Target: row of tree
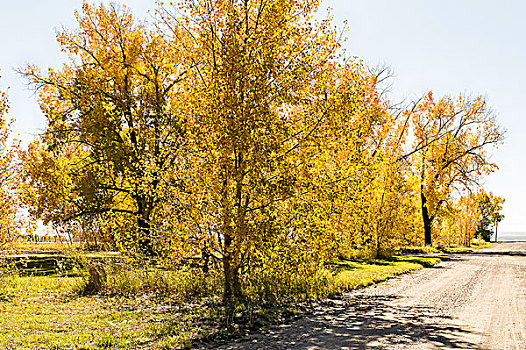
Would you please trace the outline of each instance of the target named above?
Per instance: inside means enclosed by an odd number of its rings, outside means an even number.
[[[318,0],[186,0],[172,7],[159,6],[154,24],[137,21],[126,7],[84,5],[76,15],[79,29],[58,33],[58,42],[70,59],[61,69],[44,72],[30,65],[22,73],[35,85],[47,125],[42,135],[21,152],[17,163],[3,147],[0,162],[12,163],[2,175],[2,198],[21,200],[33,216],[57,228],[125,252],[157,256],[172,264],[191,257],[199,259],[204,268],[215,267],[223,270],[225,299],[241,298],[244,286],[278,273],[284,282],[299,274],[313,274],[326,259],[366,252],[375,255],[390,254],[400,246],[427,244],[469,244],[482,220],[500,221],[493,213],[503,200],[479,189],[480,178],[496,169],[486,152],[503,141],[503,133],[496,123],[494,114],[482,97],[437,98],[430,92],[415,102],[403,107],[392,105],[383,92],[384,70],[369,70],[359,59],[342,57],[340,36],[329,20],[315,21]],[[10,169],[20,172],[14,179]],[[15,201],[10,208],[20,207]]]

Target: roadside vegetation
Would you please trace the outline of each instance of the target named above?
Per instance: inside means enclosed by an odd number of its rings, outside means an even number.
[[[502,143],[505,135],[487,101],[481,96],[437,96],[430,90],[411,103],[400,104],[389,100],[388,83],[391,73],[387,67],[368,67],[360,58],[345,56],[341,34],[329,20],[317,20],[318,0],[226,0],[184,0],[175,4],[159,2],[154,16],[147,21],[135,18],[127,6],[84,3],[76,13],[77,27],[59,31],[57,41],[69,61],[57,69],[27,65],[19,71],[35,90],[47,128],[25,148],[10,137],[8,95],[0,93],[0,241],[4,269],[3,306],[7,312],[1,344],[21,348],[34,344],[57,348],[122,348],[171,348],[198,339],[229,337],[278,318],[306,302],[354,289],[440,261],[440,257],[408,257],[399,253],[446,253],[467,251],[476,236],[488,241],[498,224],[504,199],[479,186],[484,176],[496,170],[490,151]],[[32,233],[39,219],[49,227],[57,241],[69,242],[66,249]]]
[[[444,246],[408,246],[400,248],[399,253],[403,255],[406,254],[450,254],[469,253],[479,249],[488,248],[498,243],[493,242],[487,242],[481,239],[474,239],[469,246],[460,246],[456,245]]]
[[[221,303],[221,279],[197,277],[198,271],[163,270],[152,267],[141,267],[108,263],[108,279],[103,289],[94,295],[85,295],[84,291],[90,275],[81,274],[74,268],[41,276],[31,275],[32,268],[20,269],[18,273],[5,274],[1,276],[0,303],[0,347],[24,349],[97,349],[106,348],[125,349],[129,348],[162,349],[181,348],[199,342],[220,342],[240,336],[257,329],[298,316],[312,307],[307,301],[336,295],[342,292],[369,285],[403,273],[434,265],[441,260],[436,257],[411,257],[405,256],[388,259],[340,260],[327,265],[316,279],[309,281],[309,287],[285,295],[280,291],[275,291],[272,303],[268,299],[230,306]]]

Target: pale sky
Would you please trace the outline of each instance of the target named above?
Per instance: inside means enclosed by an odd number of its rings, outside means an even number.
[[[486,189],[506,198],[504,213],[506,217],[499,227],[500,232],[526,232],[526,205],[522,204],[526,196],[526,183],[523,179],[526,168],[523,159],[526,152],[526,132],[525,107],[520,107],[526,100],[526,23],[523,19],[526,7],[522,1],[438,0],[324,0],[321,8],[331,7],[337,25],[341,25],[347,19],[349,40],[345,44],[347,54],[363,58],[369,65],[388,64],[394,71],[392,100],[405,98],[414,99],[429,89],[437,95],[483,94],[498,114],[500,123],[507,131],[506,142],[492,156],[499,166],[501,170],[487,178]],[[0,0],[0,88],[8,90],[11,103],[10,116],[16,119],[16,131],[26,143],[44,127],[44,119],[39,109],[33,92],[27,89],[25,80],[13,71],[29,62],[43,68],[60,66],[65,58],[60,52],[55,40],[55,28],[75,28],[74,10],[80,8],[82,0],[24,0],[12,1]],[[154,8],[154,0],[121,1],[132,8],[137,18],[148,17],[147,10]]]

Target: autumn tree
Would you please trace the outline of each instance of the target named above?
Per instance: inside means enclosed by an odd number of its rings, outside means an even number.
[[[22,228],[24,223],[19,214],[19,190],[20,186],[19,179],[20,170],[17,156],[19,144],[17,141],[11,139],[10,134],[10,128],[11,124],[7,121],[7,114],[9,110],[9,105],[7,96],[5,92],[0,91],[0,247],[5,249],[5,246],[20,237]]]
[[[437,245],[445,247],[456,246],[470,246],[471,242],[477,235],[476,231],[481,217],[476,193],[467,191],[458,198],[451,197],[449,202],[444,205],[442,214],[436,220],[436,230],[434,234],[434,241]]]
[[[342,236],[331,217],[339,216],[339,228],[348,227],[345,209],[339,207],[349,201],[363,202],[360,186],[367,181],[367,159],[374,151],[373,138],[383,120],[379,113],[374,79],[366,74],[359,63],[338,58],[339,39],[329,21],[316,22],[312,18],[318,6],[318,1],[251,0],[236,2],[217,0],[184,1],[177,7],[183,14],[166,9],[162,14],[167,27],[184,27],[194,40],[187,45],[186,51],[195,64],[191,77],[193,102],[188,106],[198,127],[194,167],[188,167],[193,184],[192,193],[199,194],[199,201],[193,201],[194,216],[206,219],[210,244],[221,258],[225,281],[224,291],[226,300],[242,298],[242,282],[248,271],[280,271],[286,280],[288,273],[297,274],[300,266],[305,267],[331,253]],[[354,207],[353,220],[360,212]]]
[[[47,126],[40,142],[30,147],[29,170],[39,213],[53,223],[65,223],[78,218],[101,217],[110,232],[120,232],[127,226],[133,233],[132,238],[145,253],[153,254],[152,242],[154,238],[153,223],[162,219],[163,213],[159,210],[165,201],[164,191],[169,177],[170,189],[178,188],[178,169],[185,166],[180,152],[184,147],[186,130],[184,113],[180,109],[185,100],[178,85],[189,65],[182,65],[184,58],[179,55],[176,43],[168,42],[162,34],[136,22],[128,8],[112,5],[108,7],[104,5],[94,6],[84,3],[81,11],[75,14],[80,28],[76,31],[62,31],[56,36],[63,52],[69,55],[70,61],[60,70],[49,69],[44,75],[35,67],[29,65],[24,72],[38,90],[41,109],[47,118]],[[50,186],[55,187],[60,184],[59,194],[45,190]],[[54,175],[46,174],[45,167],[60,173]],[[113,225],[121,229],[110,230]]]
[[[419,178],[419,199],[426,246],[432,244],[432,229],[434,221],[441,213],[444,206],[450,199],[452,194],[459,188],[468,188],[478,182],[482,175],[490,173],[496,169],[496,165],[490,161],[487,152],[490,147],[498,145],[503,139],[503,132],[497,125],[494,114],[482,97],[477,97],[473,99],[463,96],[453,99],[449,97],[443,97],[437,101],[430,92],[408,112],[411,118],[414,135],[414,143],[412,151],[404,155],[402,159],[410,157],[413,164],[415,173]]]
[[[265,245],[272,245],[276,235],[282,236],[284,228],[276,217],[281,201],[296,195],[301,186],[298,182],[299,161],[298,152],[323,119],[323,96],[318,89],[337,45],[333,33],[324,25],[317,27],[306,22],[316,6],[314,1],[252,1],[238,2],[208,0],[183,3],[193,21],[184,24],[195,36],[197,59],[201,64],[197,68],[195,78],[196,112],[201,131],[201,153],[204,159],[197,184],[210,194],[208,210],[216,217],[225,282],[224,291],[225,299],[242,298],[241,275],[248,259],[255,259],[254,249],[265,251]],[[299,237],[287,237],[292,247]],[[314,111],[317,103],[320,110]]]
[[[90,245],[90,241],[95,246],[100,246],[99,243],[114,245],[112,238],[105,235],[104,225],[99,222],[104,214],[95,212],[88,214],[78,215],[83,205],[81,196],[83,195],[82,190],[90,185],[85,183],[86,177],[75,171],[86,155],[73,145],[62,145],[58,151],[53,151],[38,139],[29,144],[26,150],[21,153],[22,163],[24,164],[23,171],[24,186],[23,205],[28,209],[31,216],[40,220],[46,225],[52,226],[55,231],[67,231],[67,236],[72,236]]]
[[[494,233],[494,240],[497,241],[497,235],[498,223],[505,217],[501,212],[504,201],[504,198],[494,195],[493,193],[480,190],[476,196],[480,218],[477,229],[476,234],[481,236],[485,241],[489,242],[491,238],[492,233]]]
[[[354,76],[353,91],[344,92],[344,79],[336,80],[340,95],[338,102],[334,101],[334,114],[327,119],[335,124],[324,136],[323,147],[317,156],[316,177],[324,179],[331,186],[320,186],[319,206],[323,208],[317,221],[324,223],[323,230],[333,233],[326,236],[338,244],[338,251],[344,256],[358,253],[373,257],[390,255],[401,242],[407,240],[407,232],[411,231],[413,206],[412,201],[412,192],[407,164],[395,161],[403,152],[403,146],[407,133],[404,116],[391,110],[390,103],[382,94],[381,75],[373,74],[368,70],[354,71],[354,75],[347,72],[347,76]]]

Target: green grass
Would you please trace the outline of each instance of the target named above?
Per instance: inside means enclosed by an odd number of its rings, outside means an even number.
[[[490,247],[498,243],[480,241],[482,242],[473,242],[470,247],[459,246],[445,247],[419,246],[411,246],[405,247],[401,249],[401,253],[406,254],[455,254],[470,253],[476,250]]]
[[[435,265],[442,260],[437,257],[419,257],[401,256],[388,259],[376,259],[360,261],[344,260],[337,261],[332,265],[335,271],[334,280],[332,284],[335,292],[346,291],[370,285],[404,273]]]
[[[479,243],[474,243],[469,247],[449,247],[441,248],[440,250],[445,253],[452,254],[456,254],[467,253],[474,252],[472,251],[476,250],[490,247],[498,243],[481,242]]]

